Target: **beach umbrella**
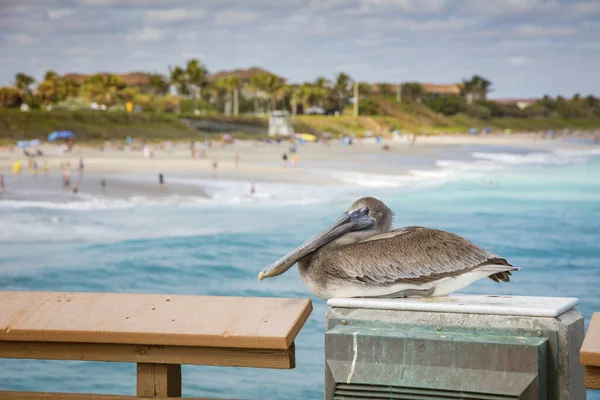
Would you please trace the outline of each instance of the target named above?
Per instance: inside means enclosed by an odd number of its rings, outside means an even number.
[[[51,133],[48,137],[48,141],[53,141],[57,139],[65,139],[72,138],[75,136],[72,131],[64,130],[62,131],[55,131]]]

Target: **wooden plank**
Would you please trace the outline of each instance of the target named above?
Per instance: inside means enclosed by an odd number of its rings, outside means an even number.
[[[293,343],[288,349],[250,349],[205,347],[138,345],[83,343],[20,342],[0,341],[0,358],[59,360],[98,361],[177,364],[265,368],[290,369],[295,367],[295,347]]]
[[[123,395],[110,395],[94,394],[72,393],[60,393],[38,392],[26,392],[4,391],[0,391],[0,400],[148,400],[148,397],[143,397]],[[162,399],[169,400],[212,400],[207,398],[171,397]]]
[[[593,366],[600,367],[600,312],[595,312],[593,315],[584,340],[580,353],[580,363],[585,366]]]
[[[0,292],[0,341],[21,341],[144,344],[190,346],[276,349],[288,349],[312,310],[312,305],[309,299],[208,296],[191,296],[147,294],[30,292]]]
[[[177,397],[181,397],[181,365],[173,364],[165,364],[137,363],[137,395],[141,397],[153,397],[158,398]]]
[[[589,389],[600,389],[600,367],[590,366],[584,366],[584,377],[585,387]]]

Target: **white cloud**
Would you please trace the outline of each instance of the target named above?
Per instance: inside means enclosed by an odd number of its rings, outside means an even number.
[[[508,57],[507,60],[508,63],[513,66],[521,66],[525,65],[529,63],[529,59],[527,57],[521,56],[511,56],[513,57]]]
[[[596,0],[591,0],[593,1],[588,1],[576,3],[577,4],[572,5],[571,9],[573,14],[577,16],[588,16],[598,14],[600,14],[600,1]]]
[[[48,9],[47,12],[49,18],[53,20],[60,19],[69,15],[71,15],[74,11],[71,9]]]
[[[166,31],[164,30],[149,27],[145,27],[140,30],[127,35],[127,40],[134,42],[159,42],[166,37]]]
[[[72,47],[66,49],[66,53],[69,55],[76,56],[89,56],[93,54],[93,50],[89,47]]]
[[[255,20],[259,17],[258,13],[252,11],[238,10],[231,9],[226,11],[222,11],[217,14],[214,22],[216,26],[230,26],[250,22]]]
[[[515,28],[514,32],[519,36],[532,37],[550,37],[557,36],[572,35],[577,33],[580,31],[578,29],[570,27],[558,26],[551,26],[545,25],[545,26],[529,24],[525,24],[519,26]]]
[[[170,9],[154,9],[146,10],[143,15],[144,20],[148,22],[169,23],[179,22],[187,20],[200,19],[204,16],[204,12],[201,10],[190,10],[182,8],[172,8]]]
[[[15,34],[10,34],[6,35],[5,39],[5,43],[9,44],[24,45],[29,45],[37,42],[37,38],[34,37],[26,34],[17,33]]]

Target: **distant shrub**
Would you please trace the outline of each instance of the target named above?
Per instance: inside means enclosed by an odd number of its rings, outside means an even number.
[[[364,98],[359,101],[359,111],[360,115],[383,115],[379,102],[376,101],[370,98]]]
[[[460,112],[465,111],[466,105],[463,100],[457,97],[453,96],[443,96],[432,99],[425,104],[432,109],[432,110],[445,115],[452,116],[457,114]]]
[[[467,107],[466,112],[470,117],[478,118],[479,119],[488,120],[492,118],[492,111],[488,108],[482,105],[476,104]]]

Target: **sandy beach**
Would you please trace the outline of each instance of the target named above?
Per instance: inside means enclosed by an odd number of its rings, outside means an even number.
[[[417,142],[385,140],[377,144],[370,140],[358,140],[349,146],[343,146],[338,140],[330,143],[305,143],[297,145],[295,165],[290,142],[270,143],[251,141],[237,141],[232,144],[214,143],[209,147],[197,141],[195,158],[191,157],[189,143],[174,143],[169,146],[153,146],[152,156],[145,155],[141,148],[119,148],[110,144],[101,149],[84,144],[75,144],[71,152],[64,152],[64,145],[44,144],[38,148],[44,155],[32,158],[37,164],[37,171],[20,148],[0,148],[0,173],[4,174],[7,188],[2,196],[5,200],[28,198],[36,194],[69,201],[83,198],[87,195],[126,198],[134,196],[156,197],[173,195],[207,197],[202,187],[170,181],[172,175],[198,178],[215,181],[228,180],[248,182],[273,182],[338,185],[348,184],[326,172],[333,171],[393,175],[405,175],[413,168],[425,169],[434,168],[437,160],[465,153],[469,146],[491,145],[543,150],[561,147],[578,148],[582,145],[562,143],[562,139],[546,140],[532,134],[478,136],[456,135],[419,137]],[[74,196],[71,186],[62,190],[61,173],[67,167],[71,183],[78,184],[78,191]],[[21,161],[22,168],[18,178],[12,171],[15,161]],[[159,174],[163,175],[164,185],[159,185]],[[84,163],[83,174],[79,169],[80,159]],[[288,155],[286,163],[282,158],[284,153]],[[106,182],[105,186],[100,185],[102,180]]]

